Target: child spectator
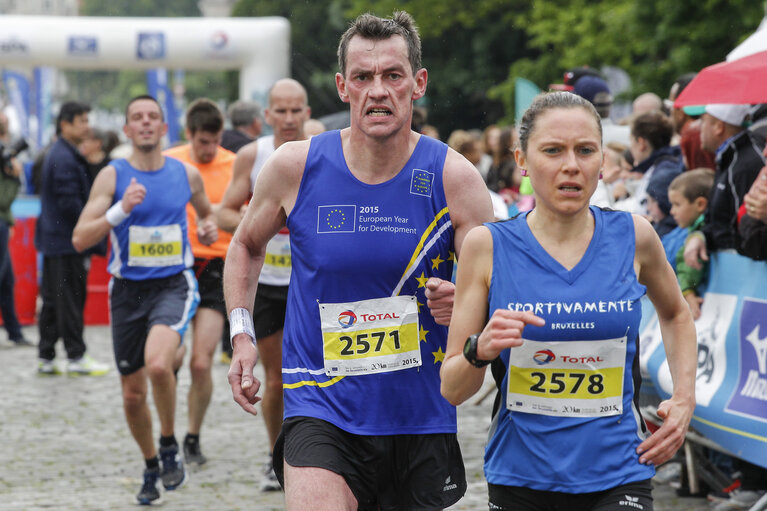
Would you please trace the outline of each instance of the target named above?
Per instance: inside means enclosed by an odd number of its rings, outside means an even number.
[[[708,200],[714,183],[714,173],[712,169],[700,168],[679,175],[670,183],[668,190],[668,197],[671,204],[671,214],[679,226],[687,229],[689,234],[700,230],[703,225],[705,211],[708,205]],[[684,246],[676,254],[676,271],[678,280],[684,296],[690,308],[694,319],[698,319],[701,315],[700,307],[703,301],[699,291],[706,269],[696,270],[684,263]]]

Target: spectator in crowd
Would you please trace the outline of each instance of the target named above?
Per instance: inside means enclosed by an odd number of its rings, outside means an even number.
[[[648,214],[647,197],[647,188],[653,178],[654,174],[665,174],[669,172],[680,173],[684,166],[679,148],[669,145],[672,134],[672,128],[669,120],[662,112],[655,111],[641,114],[633,119],[631,127],[630,149],[635,165],[631,173],[638,173],[642,175],[625,210],[644,215]],[[666,185],[672,180],[665,175]]]
[[[513,152],[515,143],[515,130],[511,127],[505,127],[500,130],[498,139],[498,143],[493,145],[492,164],[486,178],[487,185],[490,190],[506,196],[509,203],[515,202],[518,195],[522,176],[518,172],[514,158]]]
[[[36,247],[43,256],[42,283],[40,290],[42,306],[38,321],[40,340],[38,347],[39,355],[38,373],[45,375],[59,374],[61,369],[54,363],[56,341],[62,337],[68,360],[66,372],[73,375],[102,375],[108,373],[108,366],[95,361],[87,354],[83,333],[83,318],[86,293],[87,264],[90,253],[78,253],[71,240],[74,227],[88,199],[92,183],[87,161],[76,148],[89,134],[89,105],[73,102],[65,102],[61,107],[57,120],[57,140],[47,153],[42,170],[42,189],[40,193],[41,212],[38,219],[36,233]]]
[[[668,188],[670,184],[676,177],[682,173],[682,166],[675,167],[670,166],[667,168],[659,168],[655,170],[647,186],[647,204],[648,214],[655,229],[659,237],[663,240],[665,236],[677,227],[674,217],[670,214],[671,206],[668,195]]]
[[[87,161],[88,169],[92,179],[94,179],[100,170],[106,166],[111,160],[111,151],[117,145],[111,141],[109,132],[93,127],[83,141],[79,144],[78,149]]]
[[[636,116],[645,113],[655,111],[662,111],[663,107],[663,101],[658,95],[652,92],[647,92],[639,95],[632,103],[632,115]]]
[[[232,127],[229,129],[224,130],[220,146],[235,154],[241,147],[254,140],[260,135],[262,130],[261,113],[261,107],[257,102],[240,100],[232,103],[226,111]]]
[[[709,258],[708,254],[717,250],[737,248],[740,244],[737,222],[738,212],[746,194],[752,186],[765,162],[766,157],[762,155],[765,145],[765,139],[757,137],[745,127],[750,111],[749,105],[721,104],[709,104],[706,108],[702,118],[701,133],[701,143],[703,148],[716,153],[716,180],[706,215],[704,226],[685,245],[685,262],[690,266],[697,269]]]
[[[737,250],[742,254],[756,260],[767,260],[767,165],[761,170],[745,197],[739,213],[739,223],[740,245]],[[762,155],[767,159],[767,145]]]
[[[622,198],[623,192],[616,196],[616,191],[617,185],[621,184],[619,181],[621,177],[621,162],[622,154],[627,148],[621,144],[614,142],[610,142],[603,147],[604,155],[604,160],[601,178],[598,183],[597,188],[590,201],[590,204],[600,207],[612,207],[616,199]]]
[[[478,168],[484,180],[487,182],[487,178],[494,161],[494,155],[498,154],[499,148],[501,128],[494,124],[488,126],[482,131],[481,140],[481,144],[482,156]]]
[[[676,99],[697,74],[688,73],[681,76],[672,84],[667,104],[670,111],[670,116],[675,135],[678,139],[678,144],[681,149],[686,169],[703,168],[715,168],[714,152],[702,149],[700,134],[701,122],[699,118],[704,112],[705,106],[692,106],[677,108],[672,105]]]
[[[608,85],[604,79],[597,75],[591,74],[587,74],[577,78],[573,85],[572,92],[586,99],[592,103],[601,117],[602,127],[602,136],[604,144],[615,141],[629,146],[630,129],[626,126],[617,125],[610,119],[610,115],[613,102],[613,98]]]
[[[16,312],[14,296],[14,289],[15,281],[9,248],[9,244],[13,229],[14,220],[11,211],[11,205],[15,199],[21,184],[20,179],[22,167],[19,161],[15,157],[0,163],[0,311],[9,340],[18,346],[33,346],[31,342],[24,337]],[[0,112],[0,143],[7,148],[11,144],[8,128],[8,119],[4,113]]]
[[[476,168],[480,162],[482,153],[479,141],[476,137],[466,130],[459,129],[453,131],[449,137],[447,142],[448,146],[463,156],[473,164]]]
[[[708,205],[708,201],[714,181],[713,169],[702,168],[680,173],[670,184],[668,188],[668,198],[671,204],[671,214],[679,227],[687,229],[688,233],[699,231],[704,221],[704,213]],[[706,268],[694,269],[684,263],[684,246],[677,251],[675,271],[684,297],[690,307],[693,319],[699,319],[701,315],[700,308],[703,300],[699,288],[703,282]]]

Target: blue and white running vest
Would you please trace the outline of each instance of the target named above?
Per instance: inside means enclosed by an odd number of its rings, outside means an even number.
[[[111,229],[110,234],[111,251],[108,270],[114,277],[135,280],[145,280],[173,276],[193,266],[194,258],[188,241],[186,207],[191,197],[191,191],[184,163],[166,156],[164,164],[159,170],[143,171],[135,169],[125,158],[110,162],[116,172],[114,203],[121,199],[132,178],[145,187],[147,191],[144,201],[136,206],[126,220]]]
[[[646,288],[638,283],[634,269],[635,237],[632,215],[591,207],[595,226],[592,240],[579,263],[569,271],[547,253],[532,234],[524,214],[505,222],[486,224],[493,236],[493,268],[489,293],[489,314],[498,309],[526,310],[544,318],[547,323],[542,327],[526,326],[523,332],[524,344],[501,353],[505,374],[499,389],[502,399],[490,431],[485,456],[485,472],[488,483],[567,493],[588,493],[652,478],[654,468],[639,463],[635,448],[648,436],[636,403],[640,385],[638,342],[641,308],[640,300]]]
[[[312,138],[295,206],[288,217],[293,265],[283,340],[283,378],[285,417],[308,416],[325,420],[353,434],[368,435],[444,433],[456,432],[456,410],[440,394],[439,372],[444,356],[447,328],[436,324],[426,306],[425,283],[430,276],[450,280],[454,261],[454,235],[441,178],[448,146],[422,135],[406,165],[392,180],[371,186],[356,179],[345,163],[339,131],[330,131]]]

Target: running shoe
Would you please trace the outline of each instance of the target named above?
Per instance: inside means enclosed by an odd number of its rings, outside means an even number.
[[[61,372],[54,360],[40,359],[39,360],[37,371],[39,375],[57,375],[61,374]]]
[[[34,347],[36,346],[33,342],[22,336],[18,338],[14,339],[9,339],[13,344],[14,346],[19,347]]]
[[[139,493],[137,494],[136,498],[139,505],[145,505],[160,504],[160,493],[157,485],[160,474],[159,469],[145,469],[143,476],[143,483]]]
[[[203,465],[207,460],[205,456],[201,452],[199,441],[192,439],[187,436],[183,442],[184,462],[190,465]]]
[[[264,464],[263,471],[263,477],[260,484],[260,490],[263,492],[278,491],[282,491],[282,488],[277,478],[273,468],[272,457],[270,454],[268,461]]]
[[[87,354],[85,354],[80,359],[74,360],[69,360],[67,364],[67,375],[72,376],[99,376],[107,374],[109,371],[109,365],[98,362]]]
[[[186,478],[183,462],[179,453],[178,445],[159,448],[159,456],[161,461],[162,469],[160,476],[165,489],[170,491],[178,488],[185,482]]]

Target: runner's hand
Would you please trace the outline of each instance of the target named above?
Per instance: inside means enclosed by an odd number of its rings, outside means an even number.
[[[215,222],[209,218],[205,218],[198,221],[197,228],[198,240],[204,245],[211,245],[218,239],[218,228]]]
[[[427,305],[437,324],[448,326],[451,319],[454,301],[455,287],[453,283],[434,277],[427,279],[426,286],[425,295],[427,299]]]
[[[233,340],[233,351],[232,360],[228,374],[228,380],[232,390],[233,398],[246,412],[257,415],[256,403],[262,399],[256,395],[260,387],[260,382],[252,373],[258,359],[258,351],[247,334],[238,334]]]
[[[142,203],[146,195],[147,191],[145,187],[140,182],[139,184],[134,176],[129,184],[124,193],[122,199],[122,208],[127,213],[131,213],[135,206]]]
[[[492,316],[478,338],[477,349],[477,358],[481,360],[495,360],[503,349],[519,346],[523,343],[522,333],[525,325],[542,326],[546,323],[544,319],[530,312],[512,311],[504,309],[497,309]]]
[[[673,396],[668,400],[662,401],[658,407],[657,414],[663,421],[662,426],[638,446],[637,452],[640,456],[639,461],[645,464],[658,466],[669,460],[683,444],[695,406],[694,398],[688,399],[681,399]]]

